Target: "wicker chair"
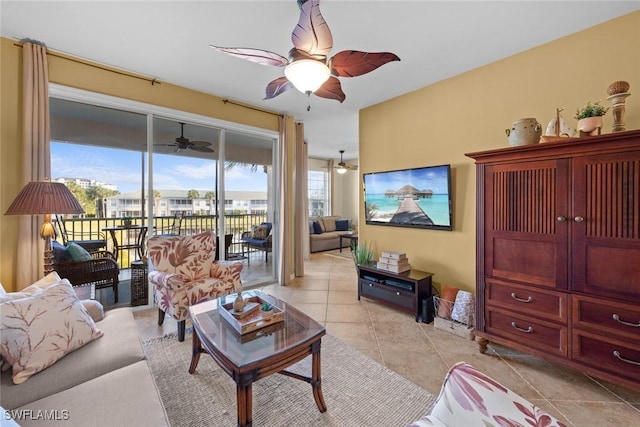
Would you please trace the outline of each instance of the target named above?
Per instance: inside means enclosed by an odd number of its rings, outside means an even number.
[[[93,259],[86,261],[54,261],[54,269],[60,277],[68,279],[71,284],[75,286],[86,285],[94,285],[96,289],[100,289],[112,287],[114,294],[114,303],[118,302],[119,269],[114,256],[111,252],[103,251],[90,252]]]
[[[93,252],[106,250],[107,242],[104,232],[88,230],[77,231],[73,229],[71,230],[67,230],[66,223],[64,217],[56,214],[56,222],[59,234],[62,238],[64,246],[72,242],[76,243],[84,248],[89,252]]]

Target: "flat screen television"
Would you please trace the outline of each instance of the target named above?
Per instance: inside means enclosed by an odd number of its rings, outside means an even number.
[[[366,224],[446,230],[452,231],[451,187],[451,169],[449,164],[416,168],[363,174],[364,186],[365,214]]]

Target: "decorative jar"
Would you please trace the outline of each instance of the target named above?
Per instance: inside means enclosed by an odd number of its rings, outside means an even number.
[[[539,143],[542,132],[542,125],[534,118],[523,118],[513,122],[511,129],[505,129],[505,132],[508,138],[508,141],[511,146],[519,146]]]

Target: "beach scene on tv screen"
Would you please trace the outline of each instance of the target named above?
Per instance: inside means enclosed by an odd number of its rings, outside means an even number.
[[[379,222],[391,225],[420,226],[436,226],[450,227],[448,173],[449,169],[447,165],[439,166],[368,174],[364,175],[365,185],[365,214],[367,222]]]

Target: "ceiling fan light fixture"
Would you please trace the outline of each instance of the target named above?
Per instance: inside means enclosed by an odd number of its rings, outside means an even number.
[[[330,77],[330,69],[322,62],[316,60],[306,59],[301,59],[291,63],[285,68],[284,73],[287,79],[300,91],[304,93],[312,93],[319,89]]]
[[[347,170],[344,166],[340,165],[340,166],[336,168],[336,172],[339,174],[344,174],[348,171]]]

